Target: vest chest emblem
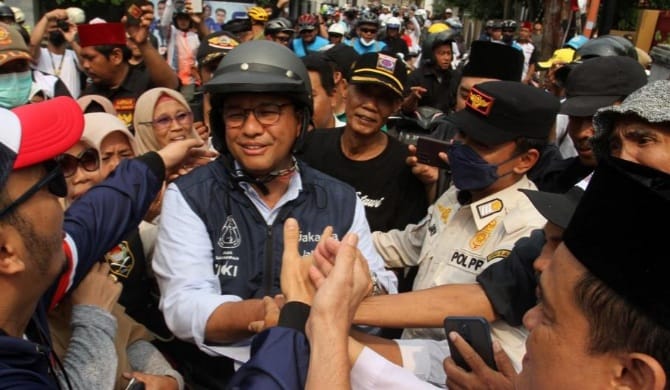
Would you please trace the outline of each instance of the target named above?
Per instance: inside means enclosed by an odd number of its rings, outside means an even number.
[[[236,222],[232,216],[228,216],[225,221],[221,229],[221,234],[217,242],[218,246],[224,249],[233,249],[239,247],[241,243],[241,236]]]

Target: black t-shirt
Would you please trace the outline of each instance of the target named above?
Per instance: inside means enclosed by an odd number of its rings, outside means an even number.
[[[169,338],[171,334],[166,325],[161,312],[158,307],[159,291],[155,279],[149,276],[149,264],[144,255],[144,250],[138,228],[136,228],[127,235],[124,240],[105,254],[105,260],[109,263],[111,271],[123,285],[123,290],[119,299],[119,303],[124,306],[128,315],[136,321],[144,325],[152,332],[164,338]]]
[[[356,161],[348,159],[341,150],[340,141],[344,128],[320,129],[310,132],[305,138],[299,157],[311,166],[354,187],[365,208],[368,221],[372,231],[385,231],[395,228],[402,229],[408,224],[417,222],[426,215],[428,205],[424,185],[411,173],[411,168],[406,165],[407,147],[389,135],[387,148],[378,156],[366,161]]]
[[[390,54],[394,56],[398,53],[402,53],[405,58],[407,57],[409,52],[407,44],[404,40],[398,37],[394,38],[388,37],[383,40],[387,45],[382,51],[382,52]]]
[[[442,71],[437,71],[431,67],[427,66],[421,66],[410,74],[407,79],[405,95],[410,94],[410,88],[414,86],[426,87],[427,91],[418,102],[418,106],[427,106],[436,108],[445,113],[449,112],[453,104],[453,94],[451,88],[452,70]]]
[[[104,85],[89,84],[85,89],[81,96],[86,95],[95,94],[107,97],[113,104],[118,116],[128,127],[132,129],[133,114],[136,102],[139,96],[146,91],[154,87],[148,70],[143,63],[138,66],[129,65],[129,70],[127,75],[123,82],[118,88],[112,89]]]

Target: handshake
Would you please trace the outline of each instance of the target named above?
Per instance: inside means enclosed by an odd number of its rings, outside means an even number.
[[[277,324],[281,307],[287,302],[298,302],[312,307],[307,324],[307,334],[314,321],[329,323],[346,333],[350,327],[355,313],[362,300],[372,293],[373,283],[366,259],[357,248],[358,238],[355,234],[346,234],[341,242],[332,237],[332,227],[326,227],[321,235],[321,240],[311,255],[300,256],[298,248],[300,230],[297,220],[290,218],[284,223],[284,247],[280,280],[282,295],[264,298],[265,320],[249,323],[249,330],[257,333]]]

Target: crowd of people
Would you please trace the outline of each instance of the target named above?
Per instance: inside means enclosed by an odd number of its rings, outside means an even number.
[[[649,58],[627,38],[574,36],[542,62],[542,23],[491,19],[475,42],[463,42],[461,21],[451,8],[437,16],[415,6],[331,7],[289,19],[284,0],[272,7],[250,6],[246,14],[227,17],[225,9],[194,11],[189,1],[132,4],[120,22],[90,19],[78,8],[48,10],[29,31],[12,8],[0,4],[0,291],[0,388],[109,389],[349,389],[521,389],[615,388],[664,390],[670,387],[670,290],[664,278],[670,267],[659,252],[670,207],[670,80],[649,81]],[[465,317],[488,324],[485,340],[474,339],[470,327],[445,332],[445,317]],[[474,350],[488,340],[491,351]]]

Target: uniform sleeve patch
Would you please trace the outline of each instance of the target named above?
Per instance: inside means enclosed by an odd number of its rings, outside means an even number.
[[[486,261],[488,262],[499,259],[503,259],[508,257],[511,253],[511,250],[504,249],[500,249],[493,252],[488,255],[487,254]]]
[[[110,266],[110,272],[123,278],[128,278],[135,264],[135,257],[127,241],[123,241],[111,250],[105,254],[105,258],[108,262]]]

